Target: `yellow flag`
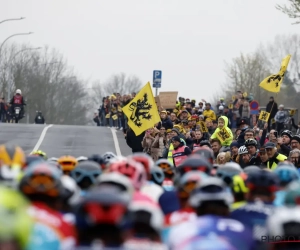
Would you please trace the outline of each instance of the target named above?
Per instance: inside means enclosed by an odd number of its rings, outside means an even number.
[[[136,96],[132,101],[122,108],[123,112],[127,116],[128,120],[128,124],[133,131],[134,131],[135,135],[139,135],[143,132],[150,128],[153,128],[156,123],[160,122],[160,118],[155,101],[152,91],[150,83],[148,82]]]
[[[276,74],[269,76],[262,81],[259,86],[267,91],[276,93],[280,92],[280,88],[286,71],[291,57],[291,55],[287,55],[282,61],[280,71]]]
[[[200,121],[200,129],[202,132],[203,133],[208,132],[208,130],[205,123],[206,122]]]
[[[227,139],[231,138],[230,137],[230,135],[228,131],[224,128],[220,130],[219,131],[216,136],[217,136],[217,137],[220,141],[222,143]]]
[[[268,122],[270,115],[270,113],[265,111],[261,111],[259,116],[259,120],[266,121],[264,122]]]
[[[113,115],[112,118],[113,120],[117,120],[118,118],[118,116],[117,115]]]

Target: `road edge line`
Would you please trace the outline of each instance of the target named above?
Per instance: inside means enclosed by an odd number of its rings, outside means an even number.
[[[110,129],[112,133],[113,137],[113,139],[114,143],[117,156],[122,156],[118,140],[116,133],[116,130],[111,128]]]
[[[39,139],[36,144],[32,151],[37,151],[41,145],[46,135],[48,129],[54,125],[52,124],[49,125],[45,127],[44,128],[39,138]]]

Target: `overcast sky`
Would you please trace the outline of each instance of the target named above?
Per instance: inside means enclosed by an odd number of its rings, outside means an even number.
[[[74,66],[79,76],[85,79],[105,81],[112,74],[123,72],[129,75],[134,74],[141,78],[142,82],[152,81],[153,70],[158,69],[163,71],[161,91],[179,91],[179,96],[201,99],[209,99],[225,80],[224,61],[229,61],[243,52],[247,53],[255,50],[259,43],[272,41],[277,34],[290,34],[299,32],[299,25],[290,25],[293,21],[274,8],[276,3],[288,3],[285,0],[154,0],[5,0],[0,0],[1,5],[0,12],[1,19],[25,16],[25,20],[13,22],[7,22],[0,25],[0,42],[13,33],[33,31],[34,35],[13,37],[10,41],[30,43],[34,46],[43,46],[48,45],[57,49],[67,58],[69,65]],[[199,91],[200,88],[206,91]]]

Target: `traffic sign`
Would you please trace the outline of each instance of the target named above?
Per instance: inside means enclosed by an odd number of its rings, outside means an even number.
[[[259,103],[257,101],[253,100],[250,104],[250,109],[253,110],[258,110],[259,108]]]
[[[161,88],[161,87],[162,71],[158,70],[154,70],[153,73],[153,88]]]

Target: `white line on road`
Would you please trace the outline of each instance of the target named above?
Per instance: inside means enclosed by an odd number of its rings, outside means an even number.
[[[37,151],[42,143],[45,137],[46,133],[49,128],[53,126],[53,124],[51,124],[45,127],[44,128],[42,132],[38,141],[33,149],[33,151]]]
[[[115,148],[117,156],[122,156],[118,140],[116,133],[116,130],[112,128],[110,128],[113,136],[113,140],[115,145]]]

